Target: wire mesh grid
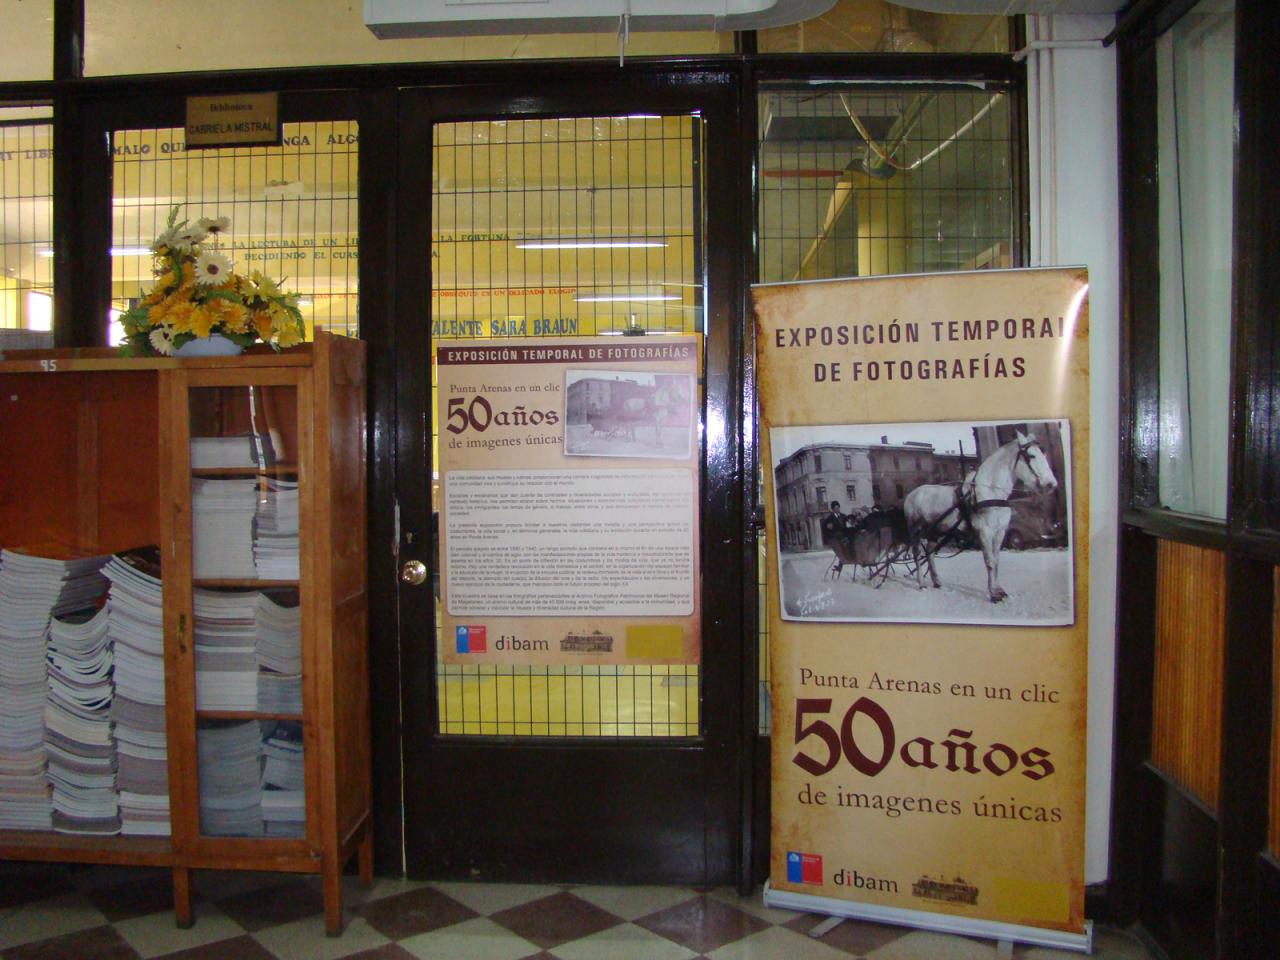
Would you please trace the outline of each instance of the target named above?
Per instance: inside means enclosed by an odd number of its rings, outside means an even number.
[[[676,116],[467,122],[440,124],[433,130],[432,341],[533,336],[554,337],[618,333],[640,328],[649,333],[689,333],[702,328],[700,176],[700,126],[697,118]],[[693,737],[699,734],[700,672],[699,665],[531,665],[451,664],[437,661],[439,730],[443,735],[650,738]],[[433,416],[433,444],[439,437]]]
[[[186,150],[182,128],[114,131],[112,279],[113,308],[123,311],[152,284],[150,244],[164,228],[175,205],[180,220],[226,216],[232,228],[223,235],[218,247],[243,274],[257,269],[296,294],[310,336],[316,327],[353,336],[358,334],[358,128],[354,120],[282,124],[281,146]]]
[[[53,250],[52,233],[52,129],[51,123],[0,120],[0,266],[0,329],[50,330],[52,321]]]
[[[1008,98],[1002,91],[850,86],[836,89],[769,90],[761,95],[760,164],[760,278],[762,282],[927,272],[1009,266],[1013,225],[1012,139]]]

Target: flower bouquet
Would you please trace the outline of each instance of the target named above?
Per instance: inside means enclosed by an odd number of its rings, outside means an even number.
[[[192,223],[177,220],[178,207],[172,208],[165,230],[151,243],[156,281],[152,290],[120,317],[125,334],[124,353],[134,356],[170,355],[189,342],[218,335],[244,349],[259,340],[277,350],[295,345],[305,339],[305,325],[298,308],[296,294],[282,290],[277,283],[255,269],[247,277],[234,272],[232,263],[216,250],[217,236],[230,228],[229,218],[202,218]]]

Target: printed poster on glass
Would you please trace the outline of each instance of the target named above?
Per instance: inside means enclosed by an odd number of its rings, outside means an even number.
[[[699,450],[698,338],[694,337],[600,337],[586,339],[478,341],[443,344],[438,348],[439,471],[442,488],[441,546],[442,658],[451,663],[693,664],[699,660],[698,476]]]

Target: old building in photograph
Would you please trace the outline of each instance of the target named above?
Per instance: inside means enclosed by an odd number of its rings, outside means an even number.
[[[881,444],[813,444],[793,453],[775,469],[780,537],[783,549],[806,550],[827,545],[821,518],[829,512],[831,501],[838,501],[844,514],[864,513],[876,507],[887,509],[901,506],[909,490],[922,483],[959,483],[967,470],[975,465],[974,457],[951,451],[937,451],[928,443],[889,444],[886,436]]]

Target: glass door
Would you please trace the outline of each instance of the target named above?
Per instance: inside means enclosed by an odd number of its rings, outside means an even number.
[[[421,362],[399,377],[398,394],[415,405],[401,423],[423,424],[401,437],[401,643],[406,669],[406,840],[412,873],[504,879],[730,881],[737,812],[734,745],[740,717],[740,631],[719,616],[741,589],[727,583],[740,569],[740,544],[708,533],[728,527],[738,500],[707,495],[728,480],[716,454],[737,444],[726,434],[726,360],[742,341],[728,323],[729,260],[708,258],[710,237],[735,225],[736,210],[710,204],[713,136],[729,132],[717,105],[727,94],[712,84],[698,100],[666,93],[643,104],[550,82],[538,110],[504,96],[406,94],[402,104],[402,222],[430,225],[430,243],[400,231],[400,264],[411,246],[430,260],[428,283],[414,290],[398,320],[397,344],[412,343]],[[420,588],[412,584],[415,562],[426,565]]]

